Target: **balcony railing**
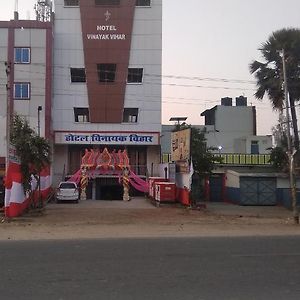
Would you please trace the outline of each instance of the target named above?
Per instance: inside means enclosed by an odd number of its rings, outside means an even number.
[[[228,153],[224,154],[215,154],[216,157],[221,157],[223,161],[219,164],[232,165],[238,165],[242,166],[249,165],[271,165],[270,158],[270,154],[241,154],[231,153]],[[161,160],[164,164],[165,163],[171,162],[171,155],[167,153],[163,153],[162,156]]]
[[[232,165],[271,165],[270,158],[270,154],[240,154],[231,153],[227,154],[218,154],[214,155],[222,158],[222,160],[221,164]]]

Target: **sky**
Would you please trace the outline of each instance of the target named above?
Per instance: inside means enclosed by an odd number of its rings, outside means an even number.
[[[169,124],[170,117],[185,116],[189,124],[203,124],[205,119],[199,115],[205,110],[220,104],[221,97],[230,97],[235,98],[242,95],[248,98],[248,105],[255,105],[257,112],[257,131],[259,135],[271,134],[271,129],[277,122],[278,115],[272,109],[268,99],[256,100],[254,96],[256,86],[254,77],[249,72],[249,64],[254,60],[261,60],[259,48],[274,31],[288,27],[300,28],[300,0],[295,0],[167,0],[163,0],[163,46],[162,69],[163,75],[162,98],[162,124]],[[33,7],[37,0],[18,0],[18,8],[20,19],[35,18]],[[7,20],[12,18],[16,0],[0,0],[0,20]]]

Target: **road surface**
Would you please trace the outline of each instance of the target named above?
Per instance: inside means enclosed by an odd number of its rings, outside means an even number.
[[[70,299],[139,300],[158,300],[162,299],[181,300],[216,300],[220,299],[253,300],[300,299],[300,236],[290,236],[288,237],[229,237],[191,238],[108,239],[23,241],[1,241],[0,299],[11,300],[43,300],[51,299],[64,300]]]

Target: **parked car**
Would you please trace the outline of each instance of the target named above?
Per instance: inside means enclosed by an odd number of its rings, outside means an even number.
[[[73,201],[77,203],[78,203],[79,199],[79,189],[76,183],[75,182],[65,181],[64,182],[60,182],[56,191],[56,196],[55,194],[56,201],[57,203],[61,201]]]

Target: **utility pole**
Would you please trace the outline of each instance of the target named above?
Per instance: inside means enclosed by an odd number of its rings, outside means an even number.
[[[291,141],[290,130],[290,121],[289,106],[290,108],[287,81],[286,69],[285,56],[285,52],[283,48],[282,50],[282,55],[283,73],[284,81],[283,83],[284,87],[285,101],[286,110],[287,128],[287,138],[288,150],[289,170],[289,174],[290,186],[292,201],[293,214],[294,222],[295,224],[299,224],[299,213],[297,205],[296,188],[295,180],[294,175],[294,156],[296,152],[297,151],[292,151]]]
[[[43,202],[41,198],[41,175],[39,170],[38,177],[38,195],[39,207],[42,208],[43,208]],[[40,122],[40,112],[42,111],[42,107],[43,106],[39,105],[37,110],[38,112],[38,134],[39,138],[41,136],[41,132],[40,127],[41,127]]]
[[[7,106],[6,125],[6,152],[7,150],[6,159],[6,172],[7,172],[9,164],[9,160],[10,140],[10,128],[12,120],[12,111],[10,94],[11,92],[11,82],[10,77],[11,69],[11,65],[10,61],[7,61],[6,63],[5,61],[7,80],[6,88],[7,96]]]

